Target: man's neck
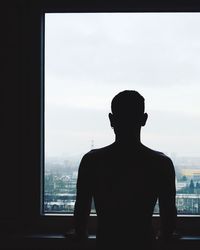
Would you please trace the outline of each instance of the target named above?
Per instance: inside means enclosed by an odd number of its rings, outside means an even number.
[[[127,146],[135,147],[143,145],[142,144],[140,138],[140,136],[133,135],[129,136],[122,136],[116,135],[115,139],[115,143],[118,145]]]

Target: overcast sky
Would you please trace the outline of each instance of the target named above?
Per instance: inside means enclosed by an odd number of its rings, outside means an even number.
[[[68,157],[85,153],[91,149],[92,140],[95,148],[112,143],[114,139],[114,134],[109,124],[108,115],[112,98],[119,92],[126,89],[138,90],[145,98],[146,108],[149,118],[146,125],[142,130],[142,142],[153,149],[164,152],[170,155],[174,153],[179,156],[200,156],[200,34],[199,30],[200,18],[200,13],[95,13],[76,13],[72,14],[46,14],[45,29],[45,148],[46,156],[57,156]]]

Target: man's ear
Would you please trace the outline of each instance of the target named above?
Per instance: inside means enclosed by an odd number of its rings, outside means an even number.
[[[146,113],[144,113],[143,116],[141,123],[141,126],[145,126],[146,122],[148,118],[148,114]]]
[[[111,113],[109,113],[110,126],[113,128],[114,126],[113,122],[114,123],[113,121],[114,119],[113,118],[113,114]]]

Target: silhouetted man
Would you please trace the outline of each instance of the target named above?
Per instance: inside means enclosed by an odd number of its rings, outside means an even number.
[[[92,197],[94,200],[98,221],[97,232],[97,247],[102,250],[109,249],[153,249],[155,235],[152,228],[152,216],[157,199],[159,203],[161,222],[161,236],[164,241],[169,240],[175,227],[176,212],[175,199],[175,173],[173,164],[169,157],[162,153],[151,149],[142,144],[140,138],[141,127],[145,125],[148,116],[144,111],[144,99],[137,91],[125,90],[116,95],[113,99],[111,105],[112,113],[109,113],[109,117],[111,126],[114,130],[115,136],[115,142],[112,144],[103,148],[92,150],[84,155],[80,163],[77,184],[77,195],[74,214],[76,235],[80,238],[87,237],[87,222],[91,207]]]

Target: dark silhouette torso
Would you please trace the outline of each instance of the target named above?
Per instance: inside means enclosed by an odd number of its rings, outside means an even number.
[[[154,239],[154,235],[151,221],[154,207],[158,198],[164,196],[166,192],[172,192],[168,195],[174,196],[174,188],[168,190],[167,175],[170,176],[173,171],[173,165],[168,157],[162,153],[154,151],[140,144],[132,147],[126,147],[115,142],[109,146],[91,151],[85,155],[80,166],[78,185],[77,186],[79,195],[76,202],[75,215],[81,213],[79,210],[83,209],[82,214],[87,206],[86,202],[81,205],[81,200],[89,200],[92,195],[95,205],[98,220],[97,239],[97,244],[100,249],[112,249],[116,248],[121,249],[150,249]],[[85,181],[85,191],[80,189],[84,189],[84,185],[81,185],[81,179]],[[173,186],[173,179],[169,180],[171,186]],[[139,244],[140,248],[133,248]],[[170,208],[174,205],[169,204]]]

